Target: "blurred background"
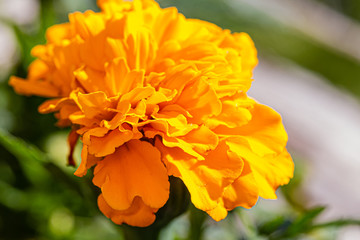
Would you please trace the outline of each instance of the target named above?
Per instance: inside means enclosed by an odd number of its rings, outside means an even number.
[[[330,239],[350,240],[360,239],[360,116],[360,0],[303,0],[299,1],[273,0],[159,0],[161,7],[176,6],[186,17],[203,19],[236,32],[247,32],[253,39],[258,50],[259,61],[249,95],[274,108],[283,116],[284,123],[289,135],[289,150],[293,155],[296,166],[295,177],[289,185],[278,190],[279,200],[273,201],[260,199],[257,205],[251,210],[237,208],[223,221],[216,223],[201,212],[192,209],[169,224],[160,234],[160,239]],[[66,140],[68,130],[56,128],[53,115],[40,115],[36,110],[43,98],[17,96],[7,84],[10,75],[25,77],[29,63],[33,60],[30,54],[31,47],[45,42],[44,36],[46,28],[56,23],[68,21],[67,14],[74,11],[97,10],[96,0],[0,0],[0,239],[123,239],[121,229],[103,216],[96,207],[96,195],[92,187],[90,177],[81,180],[73,175],[74,169],[66,166],[67,145]]]

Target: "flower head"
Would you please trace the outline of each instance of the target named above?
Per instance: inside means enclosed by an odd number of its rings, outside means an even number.
[[[37,58],[30,66],[27,80],[12,76],[10,83],[19,94],[36,95],[51,98],[38,107],[41,113],[54,112],[60,127],[73,126],[68,140],[72,150],[79,136],[83,144],[80,164],[75,172],[76,176],[84,176],[89,168],[95,165],[93,183],[102,189],[98,201],[99,209],[117,224],[125,223],[136,226],[149,226],[155,219],[155,214],[167,201],[169,194],[169,176],[179,177],[189,190],[192,203],[218,221],[226,217],[228,211],[238,206],[250,208],[256,203],[259,196],[272,199],[276,198],[275,191],[279,186],[288,183],[293,173],[293,163],[286,149],[287,136],[278,113],[266,106],[260,104],[246,94],[252,82],[252,71],[257,63],[256,48],[247,33],[232,33],[207,22],[193,19],[187,19],[174,8],[161,9],[154,0],[97,0],[102,12],[97,13],[90,11],[83,13],[76,12],[69,15],[69,22],[51,27],[46,32],[47,44],[34,47],[31,53]],[[74,164],[70,155],[70,164]]]

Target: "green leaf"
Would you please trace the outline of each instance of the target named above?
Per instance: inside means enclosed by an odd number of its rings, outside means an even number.
[[[326,228],[331,227],[342,227],[352,225],[360,225],[360,220],[350,219],[340,219],[338,220],[333,221],[317,224],[313,225],[311,228],[311,230]]]
[[[17,211],[26,209],[29,205],[27,201],[28,197],[27,193],[19,190],[6,183],[7,182],[0,181],[0,203],[8,208],[12,209]]]
[[[14,136],[2,129],[0,129],[0,144],[4,146],[7,150],[20,160],[20,159],[26,161],[32,162],[43,163],[49,162],[45,154],[39,150],[34,146],[27,143],[21,139]]]
[[[12,154],[18,159],[20,164],[26,175],[31,181],[35,185],[39,187],[47,185],[51,178],[55,178],[76,192],[81,196],[84,196],[85,194],[79,183],[75,182],[75,176],[70,176],[57,166],[50,161],[46,154],[41,151],[36,147],[28,143],[23,140],[12,135],[4,130],[0,129],[0,144],[2,145]]]
[[[276,217],[262,224],[258,227],[258,232],[260,235],[264,235],[267,236],[272,234],[277,231],[281,230],[287,222],[285,217],[283,216],[276,216]]]
[[[283,238],[287,238],[296,236],[302,233],[304,233],[309,232],[313,225],[313,222],[317,216],[318,217],[325,209],[325,207],[320,206],[322,207],[317,207],[309,210],[304,213],[300,216],[293,222],[292,222],[286,230],[281,234]],[[275,237],[271,239],[280,239],[280,236],[273,236]]]

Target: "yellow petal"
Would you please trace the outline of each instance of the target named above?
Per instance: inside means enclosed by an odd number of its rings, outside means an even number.
[[[75,27],[75,31],[84,39],[97,35],[104,30],[105,26],[103,18],[103,15],[99,13],[95,13],[89,10],[84,13],[77,12],[70,14],[69,13],[69,18],[70,24],[71,24]]]
[[[275,190],[281,185],[287,184],[293,176],[294,166],[293,162],[289,154],[285,148],[280,153],[276,155],[272,154],[261,156],[256,154],[249,148],[244,140],[235,138],[227,141],[227,143],[232,151],[236,152],[242,158],[249,163],[250,168],[253,174],[256,181],[260,196],[267,199],[276,199]]]
[[[170,147],[178,147],[182,149],[186,153],[187,153],[200,160],[204,159],[204,155],[209,151],[215,149],[218,144],[219,140],[217,135],[215,134],[205,126],[197,127],[197,126],[192,130],[184,135],[185,136],[172,137],[168,134],[161,131],[161,122],[157,124],[155,122],[150,129],[144,127],[145,136],[150,138],[154,138],[157,134],[158,135],[162,136],[162,141],[165,146]],[[157,128],[158,126],[160,131],[151,128]],[[167,130],[166,126],[164,129]],[[190,125],[190,129],[192,128]]]
[[[199,123],[203,122],[211,116],[220,114],[221,110],[221,103],[212,87],[205,81],[200,79],[185,87],[180,96],[176,101],[176,103],[186,109],[193,117],[192,122]]]
[[[233,181],[239,177],[242,171],[243,161],[235,154],[230,151],[224,142],[220,143],[216,149],[209,152],[204,161],[200,161],[178,148],[171,148],[165,147],[158,139],[156,142],[156,146],[161,152],[162,156],[170,174],[175,176],[181,178],[184,183],[187,187],[191,195],[191,200],[194,205],[201,210],[208,211],[214,209],[218,204],[219,199],[223,194],[225,188],[230,185]]]
[[[155,57],[156,49],[157,51],[157,46],[154,39],[153,40],[151,33],[145,28],[143,28],[138,31],[131,34],[130,35],[127,40],[127,59],[130,69],[138,70],[142,69],[146,69],[151,64]]]
[[[264,105],[256,103],[251,110],[252,118],[248,123],[240,127],[234,128],[229,128],[225,126],[221,126],[212,130],[217,134],[225,136],[236,136],[237,138],[241,138],[246,141],[249,146],[253,152],[260,156],[264,156],[268,154],[276,154],[281,153],[286,145],[287,141],[287,135],[285,130],[280,116],[277,112],[270,108]]]
[[[70,25],[69,23],[62,23],[64,24],[59,24],[52,26],[46,30],[46,38],[49,43],[51,43],[60,44],[62,40],[71,38],[72,36],[71,32]]]
[[[127,61],[123,58],[115,58],[106,68],[106,72],[107,74],[105,79],[105,83],[107,86],[109,92],[111,92],[111,95],[115,95],[119,94],[122,95],[129,92],[133,89],[137,87],[142,87],[143,83],[144,75],[144,71],[139,70],[135,71],[130,71],[127,65]]]
[[[258,199],[259,195],[259,190],[253,173],[248,162],[245,161],[243,170],[239,178],[236,179],[231,185],[226,188],[224,193],[223,198],[224,205],[227,210],[231,210],[239,206],[243,207],[247,209],[253,207],[256,203]]]
[[[246,208],[250,208],[255,205],[257,201],[259,196],[259,191],[255,179],[247,162],[244,162],[244,166],[241,175],[230,185],[226,187],[222,197],[219,199],[218,204],[215,208],[207,212],[214,220],[219,221],[223,219],[227,216],[228,211],[240,206]]]
[[[213,129],[221,125],[227,126],[225,127],[230,128],[240,127],[246,124],[250,121],[252,117],[251,110],[253,108],[254,100],[248,98],[241,95],[236,95],[229,97],[225,97],[221,99],[222,105],[222,110],[220,114],[211,118],[206,121],[206,125],[211,129]]]

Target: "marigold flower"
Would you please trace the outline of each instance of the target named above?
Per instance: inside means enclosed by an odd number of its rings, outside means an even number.
[[[83,144],[80,164],[75,172],[76,176],[84,176],[89,168],[95,165],[93,183],[102,190],[97,202],[101,211],[114,222],[118,224],[126,223],[135,226],[149,226],[155,219],[155,213],[166,203],[169,196],[169,176],[179,177],[190,191],[192,203],[218,221],[225,218],[228,211],[238,207],[250,208],[256,203],[259,196],[268,199],[276,199],[275,190],[281,185],[288,183],[293,174],[293,163],[286,149],[287,136],[278,113],[247,96],[252,80],[252,72],[257,62],[257,54],[253,42],[246,33],[232,33],[207,22],[193,19],[187,19],[174,8],[161,9],[154,0],[97,0],[102,12],[87,11],[83,13],[76,12],[69,15],[69,22],[51,27],[46,32],[47,44],[33,47],[32,54],[37,58],[30,66],[27,80],[12,76],[10,83],[19,94],[36,95],[51,98],[38,107],[41,113],[55,112],[59,127],[73,126],[68,140],[72,150],[69,159],[69,164],[73,164],[72,151],[79,136]]]

